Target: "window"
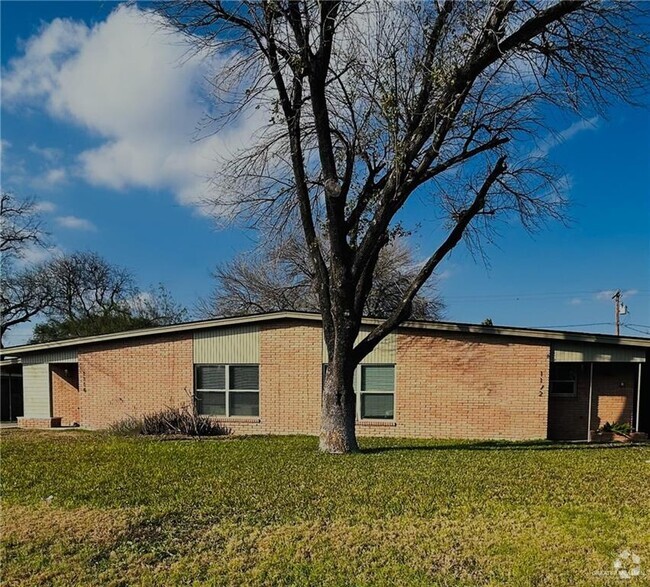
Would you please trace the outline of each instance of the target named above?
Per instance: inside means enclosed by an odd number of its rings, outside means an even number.
[[[575,397],[577,389],[577,369],[575,365],[569,364],[563,364],[552,364],[551,369],[549,391],[549,395],[556,397]]]
[[[358,420],[365,419],[381,419],[390,420],[394,418],[394,386],[395,369],[394,365],[360,365],[356,370],[354,376],[354,386],[356,397],[356,415]],[[323,384],[326,377],[327,365],[323,364]]]
[[[259,365],[196,365],[195,386],[196,405],[198,413],[203,415],[230,416],[259,416]]]
[[[357,377],[360,381],[356,387],[357,391],[357,412],[359,419],[394,419],[394,365],[361,365]]]

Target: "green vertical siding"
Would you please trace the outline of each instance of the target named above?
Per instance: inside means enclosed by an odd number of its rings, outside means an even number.
[[[78,362],[77,353],[76,349],[61,349],[59,350],[53,350],[26,354],[22,358],[22,364],[25,365],[49,363],[62,362]]]
[[[40,363],[38,364],[27,364],[23,366],[23,390],[24,416],[27,418],[48,418],[51,416],[50,395],[50,386],[49,363]]]
[[[580,344],[582,343],[559,342],[553,344],[553,349],[552,358],[553,362],[645,362],[645,349],[639,348],[621,347],[588,343]]]
[[[220,328],[196,331],[193,336],[193,355],[195,364],[225,363],[229,364],[238,363],[259,363],[260,351],[259,325],[243,325],[234,327]]]

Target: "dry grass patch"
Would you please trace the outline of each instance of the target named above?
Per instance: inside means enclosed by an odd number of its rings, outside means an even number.
[[[95,564],[126,539],[133,528],[141,522],[141,512],[117,509],[101,510],[84,507],[68,510],[45,504],[34,507],[15,505],[5,505],[2,509],[2,536],[0,553],[2,557],[2,586],[35,585],[67,585],[98,584],[94,576]]]
[[[83,507],[70,510],[44,504],[36,507],[10,505],[2,507],[2,522],[3,540],[14,544],[60,540],[70,542],[88,542],[101,545],[114,542],[132,526],[138,519],[140,512],[120,509],[102,510]]]

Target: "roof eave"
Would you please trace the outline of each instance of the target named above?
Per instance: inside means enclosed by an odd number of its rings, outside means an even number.
[[[211,328],[234,326],[243,324],[268,322],[282,320],[305,320],[321,322],[321,315],[316,313],[283,311],[279,312],[216,319],[120,332],[94,336],[5,348],[0,351],[2,355],[9,356],[41,351],[150,336],[189,332]],[[644,347],[650,348],[650,338],[624,337],[608,335],[510,327],[488,326],[460,323],[408,321],[400,325],[399,330],[410,329],[424,330],[464,334],[503,336],[534,339]],[[374,318],[364,318],[362,322],[368,325],[380,324],[383,320]]]

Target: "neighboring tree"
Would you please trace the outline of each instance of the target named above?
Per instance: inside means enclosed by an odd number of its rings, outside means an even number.
[[[553,176],[542,157],[535,157],[530,138],[544,129],[543,121],[561,109],[582,115],[615,99],[631,101],[646,86],[648,37],[642,30],[644,3],[499,0],[480,2],[395,2],[243,1],[235,3],[191,0],[156,4],[157,18],[181,33],[202,53],[220,52],[222,66],[213,83],[224,110],[214,109],[225,122],[260,109],[270,123],[252,137],[249,149],[235,155],[215,185],[214,205],[256,225],[277,230],[298,218],[309,252],[321,310],[329,365],[323,387],[320,449],[335,453],[357,450],[353,374],[359,361],[412,313],[413,300],[439,264],[464,237],[479,248],[496,220],[518,217],[525,227],[534,228],[550,218],[562,218],[563,195],[553,188]],[[401,233],[400,212],[415,195],[428,202],[439,240],[388,317],[355,345],[382,249]]]
[[[241,255],[231,261],[218,266],[213,274],[216,284],[209,297],[200,301],[197,307],[198,313],[207,318],[241,315],[288,310],[295,311],[318,312],[320,308],[315,278],[306,248],[295,235],[275,244],[263,247],[257,253]],[[411,251],[403,240],[394,240],[380,253],[371,290],[366,301],[363,315],[385,318],[397,307],[418,269],[412,258]],[[440,318],[443,304],[430,287],[420,291],[413,301],[410,318],[434,320]]]
[[[188,310],[176,301],[169,290],[161,283],[145,292],[141,292],[132,299],[129,303],[132,316],[148,321],[150,325],[155,326],[169,325],[187,321],[189,318],[189,314]]]
[[[0,256],[3,264],[8,260],[13,260],[23,257],[30,246],[45,246],[47,235],[44,229],[37,202],[32,198],[21,199],[12,193],[3,191],[0,195]]]
[[[481,322],[481,325],[486,326],[494,326],[493,321],[490,317],[488,317]]]
[[[45,232],[36,201],[30,198],[22,199],[10,192],[1,192],[0,197],[0,349],[6,332],[15,325],[26,322],[43,311],[49,300],[49,293],[41,277],[40,267],[18,267],[31,247],[46,247],[47,232]]]
[[[45,312],[48,319],[35,327],[32,342],[39,342],[94,335],[175,323],[184,320],[188,312],[173,301],[168,291],[161,285],[152,293],[141,292],[136,285],[133,275],[125,269],[111,264],[95,253],[79,252],[70,255],[57,257],[45,265],[43,273],[51,296]]]
[[[108,262],[95,253],[76,253],[54,257],[50,261],[24,266],[25,258],[31,247],[47,247],[47,234],[44,229],[37,202],[33,199],[21,199],[9,192],[2,192],[0,199],[0,349],[3,337],[10,328],[42,314],[48,316],[46,321],[35,326],[32,342],[40,342],[176,323],[187,319],[188,311],[176,303],[164,286],[160,285],[151,292],[140,292],[131,273]]]
[[[0,334],[0,342],[4,339],[6,332],[15,325],[26,322],[43,312],[51,298],[47,282],[43,277],[42,266],[37,266],[19,270],[15,270],[13,265],[6,265],[4,261],[0,275],[0,307],[1,311]]]
[[[35,326],[30,343],[41,343],[80,337],[97,335],[125,331],[154,326],[151,322],[140,317],[134,316],[127,312],[113,312],[104,314],[93,314],[80,318],[70,318],[58,320],[50,319]]]

